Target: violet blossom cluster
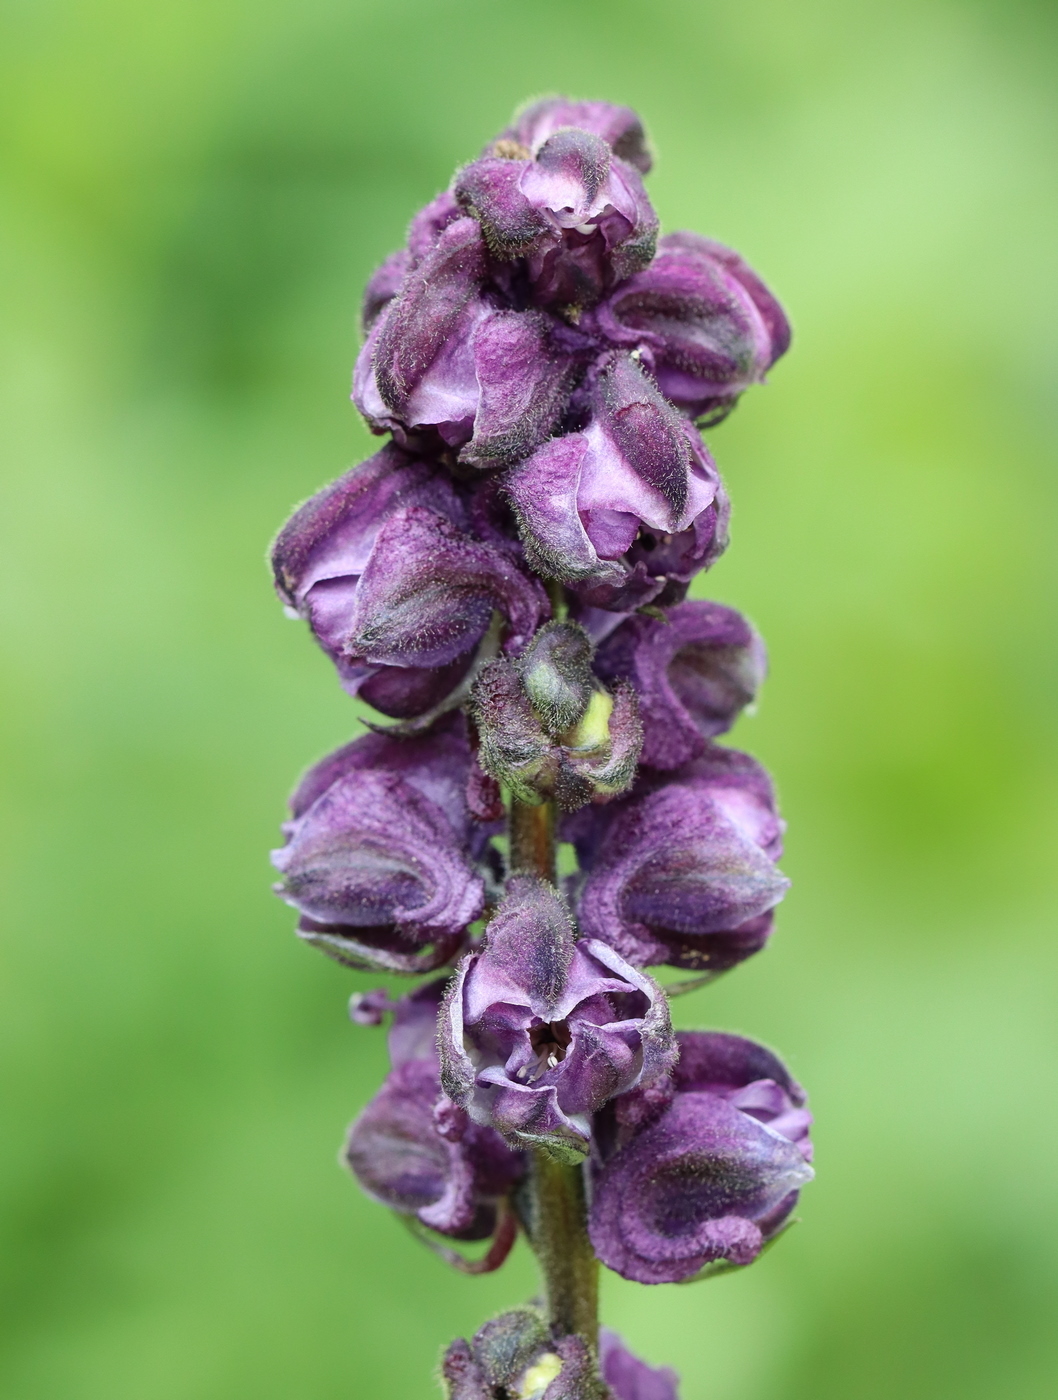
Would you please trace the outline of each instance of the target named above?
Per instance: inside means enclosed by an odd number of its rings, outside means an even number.
[[[377,270],[366,289],[352,401],[385,444],[294,512],[271,550],[276,588],[290,615],[304,619],[347,691],[389,719],[314,765],[298,785],[275,864],[302,939],[352,969],[433,976],[403,998],[379,990],[353,998],[353,1020],[376,1025],[389,1015],[390,1074],[350,1129],[344,1156],[357,1181],[458,1268],[483,1273],[501,1265],[521,1228],[535,1244],[528,1182],[542,1153],[584,1178],[589,1245],[602,1264],[639,1283],[679,1282],[750,1264],[787,1223],[812,1167],[804,1093],[775,1054],[737,1035],[672,1031],[668,995],[647,967],[688,968],[704,982],[764,948],[788,882],[778,869],[783,829],[769,776],[751,756],[717,742],[753,702],[767,669],[762,639],[737,610],[686,594],[726,547],[729,502],[700,428],[718,423],[786,350],[791,334],[780,304],[732,250],[690,232],[662,235],[644,186],[652,162],[640,121],[629,108],[554,98],[527,107],[412,220],[405,245]],[[675,1375],[637,1361],[612,1334],[564,1334],[535,1306],[502,1316],[448,1349],[441,1369],[451,1400],[517,1395],[524,1400],[675,1400]],[[506,809],[548,811],[578,867],[561,885],[546,864],[528,868],[504,837]],[[485,1241],[475,1260],[456,1245]]]

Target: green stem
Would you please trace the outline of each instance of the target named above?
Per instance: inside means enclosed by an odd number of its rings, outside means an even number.
[[[562,1163],[543,1152],[533,1153],[530,1182],[532,1242],[543,1276],[546,1307],[549,1323],[556,1337],[580,1333],[595,1352],[598,1335],[598,1264],[587,1235],[583,1168]]]
[[[546,1307],[550,1325],[556,1337],[581,1334],[594,1352],[598,1343],[598,1265],[587,1234],[583,1168],[562,1163],[542,1151],[533,1155],[530,1173],[528,1222],[531,1244],[536,1252],[543,1277]],[[512,800],[509,817],[511,871],[529,871],[556,882],[555,810],[552,802],[533,806]]]
[[[539,875],[553,883],[556,883],[555,808],[553,802],[545,802],[534,806],[512,799],[509,815],[510,867],[512,872],[529,872]]]

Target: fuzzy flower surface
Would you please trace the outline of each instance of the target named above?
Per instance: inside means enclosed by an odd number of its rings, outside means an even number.
[[[503,645],[516,652],[550,613],[542,585],[519,566],[516,549],[475,533],[478,511],[440,466],[390,445],[309,499],[286,523],[273,546],[272,559],[277,591],[293,615],[305,618],[321,647],[333,659],[345,690],[398,719],[421,715],[441,703],[467,674],[495,616],[503,620]]]
[[[604,679],[629,681],[637,692],[643,733],[642,761],[647,767],[670,771],[702,756],[709,741],[730,728],[744,708],[752,703],[766,673],[766,653],[759,635],[739,612],[716,603],[694,600],[671,607],[661,616],[632,615],[610,634],[598,649],[595,668]]]
[[[477,1121],[497,1128],[512,1146],[544,1148],[563,1160],[580,1161],[589,1150],[591,1115],[614,1096],[667,1071],[675,1051],[666,999],[656,984],[628,964],[607,945],[596,940],[576,940],[567,909],[553,887],[535,876],[517,875],[509,880],[505,899],[489,925],[483,949],[464,958],[446,996],[438,1031],[445,1091]]]
[[[449,962],[466,940],[468,926],[482,914],[485,884],[474,859],[483,849],[484,833],[469,817],[465,794],[471,759],[464,717],[456,714],[443,720],[424,736],[404,740],[370,733],[330,755],[308,772],[291,799],[291,820],[283,827],[287,842],[271,856],[282,877],[275,891],[300,913],[298,932],[303,939],[346,965],[409,972],[425,972]]]
[[[680,1032],[680,1058],[669,1081],[667,1094],[647,1091],[616,1102],[598,1133],[589,1231],[595,1252],[606,1266],[640,1283],[680,1282],[720,1267],[748,1265],[788,1219],[803,1185],[812,1177],[808,1114],[804,1092],[774,1054],[748,1039],[719,1033]]]
[[[567,833],[576,846],[583,875],[577,907],[579,924],[585,935],[606,941],[637,967],[663,963],[703,971],[724,971],[763,947],[772,929],[773,911],[790,885],[775,865],[781,853],[783,824],[777,813],[772,785],[764,769],[745,753],[710,744],[702,757],[671,774],[641,777],[631,795],[603,808],[587,808],[568,821]]]
[[[438,1232],[463,1240],[486,1239],[496,1232],[499,1204],[524,1172],[524,1162],[492,1129],[471,1123],[442,1093],[436,1049],[436,1021],[444,981],[431,982],[396,1003],[388,1042],[392,1068],[383,1085],[350,1128],[344,1151],[345,1161],[363,1189],[376,1200]]]

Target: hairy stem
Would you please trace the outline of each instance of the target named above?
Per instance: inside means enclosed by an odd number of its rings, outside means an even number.
[[[597,1348],[598,1326],[598,1264],[587,1234],[583,1174],[582,1168],[561,1163],[544,1152],[534,1153],[531,1174],[532,1243],[543,1275],[546,1307],[549,1323],[556,1336],[580,1333],[593,1351]]]
[[[548,801],[535,806],[512,799],[509,815],[510,865],[512,873],[520,871],[534,873],[554,883],[556,879],[556,861],[555,832],[556,816],[554,804]]]
[[[529,1222],[531,1243],[537,1255],[543,1277],[546,1307],[550,1324],[556,1337],[577,1333],[595,1350],[598,1336],[598,1265],[587,1234],[583,1168],[562,1163],[545,1152],[534,1152],[529,1181]],[[554,882],[556,878],[555,811],[553,803],[531,806],[514,800],[509,815],[511,870],[532,872]]]

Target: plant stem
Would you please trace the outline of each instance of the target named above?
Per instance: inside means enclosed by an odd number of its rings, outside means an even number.
[[[560,1162],[545,1152],[533,1153],[529,1184],[529,1222],[531,1243],[537,1255],[543,1277],[546,1307],[550,1325],[556,1337],[580,1333],[594,1353],[598,1343],[598,1265],[587,1234],[583,1168]],[[555,811],[552,802],[533,806],[512,800],[509,817],[511,871],[529,871],[556,882]]]
[[[594,1353],[597,1347],[598,1329],[598,1264],[587,1235],[583,1169],[560,1162],[544,1152],[533,1153],[530,1186],[531,1197],[532,1243],[542,1272],[548,1321],[556,1337],[579,1332]]]
[[[512,873],[517,871],[535,873],[555,884],[556,879],[555,808],[553,803],[547,802],[534,806],[512,799],[509,815],[510,865]]]

